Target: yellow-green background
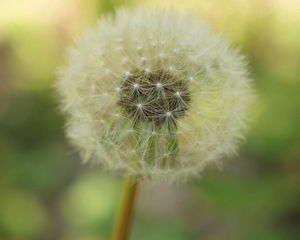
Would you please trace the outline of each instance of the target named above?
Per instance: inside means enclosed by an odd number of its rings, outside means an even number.
[[[140,187],[136,214],[131,239],[140,240],[177,240],[181,239],[222,240],[300,240],[300,0],[210,0],[204,1],[198,0],[123,1],[117,0],[0,0],[0,240],[86,240],[109,239],[114,217],[120,196],[121,178],[101,173],[101,170],[90,166],[82,166],[75,150],[68,145],[63,134],[63,118],[59,113],[53,87],[57,67],[63,63],[63,51],[87,26],[95,24],[97,17],[109,12],[113,12],[114,8],[125,5],[134,6],[138,4],[173,6],[180,10],[188,10],[200,19],[211,22],[214,29],[221,32],[248,56],[250,70],[256,86],[259,98],[255,111],[258,116],[251,129],[247,142],[243,145],[239,156],[226,162],[222,171],[212,167],[203,173],[202,178],[180,186],[144,183]]]

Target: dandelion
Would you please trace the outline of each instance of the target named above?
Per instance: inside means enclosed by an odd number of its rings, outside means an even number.
[[[119,10],[114,18],[101,18],[96,29],[88,31],[78,43],[76,48],[70,49],[67,63],[61,71],[58,89],[62,97],[62,107],[67,116],[67,135],[80,151],[85,162],[91,161],[102,164],[105,169],[142,177],[163,178],[169,181],[181,181],[191,176],[199,174],[208,163],[218,163],[223,156],[229,156],[235,152],[245,132],[247,110],[251,97],[250,83],[243,58],[227,41],[212,33],[209,28],[186,16],[182,16],[171,10],[148,10],[140,8],[132,11]]]
[[[247,110],[252,99],[251,82],[248,76],[243,56],[221,37],[213,33],[207,25],[200,23],[188,16],[180,15],[172,10],[138,8],[132,11],[124,9],[117,11],[115,17],[101,18],[96,28],[87,32],[74,48],[69,51],[66,64],[61,70],[57,88],[61,96],[62,108],[67,117],[67,136],[79,150],[85,162],[99,163],[107,170],[141,178],[162,179],[169,181],[182,181],[193,176],[197,176],[209,163],[219,164],[223,156],[230,156],[235,153],[240,142],[244,138],[247,122]]]

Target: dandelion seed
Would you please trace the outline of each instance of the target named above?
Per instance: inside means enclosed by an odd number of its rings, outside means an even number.
[[[165,116],[166,114],[166,117],[171,117],[172,115],[172,113],[170,112],[166,112]]]
[[[128,77],[132,74],[128,71],[125,72],[125,77]]]
[[[177,91],[175,94],[175,96],[180,97],[181,96],[181,92]]]
[[[134,89],[138,89],[139,88],[139,84],[135,83],[134,82],[133,87]]]
[[[171,70],[171,72],[175,70],[174,66],[170,65],[168,68],[170,72]]]
[[[189,77],[187,78],[191,81],[194,81],[194,77]]]
[[[158,88],[158,89],[162,88],[162,83],[158,82],[157,84],[156,82],[156,88]]]

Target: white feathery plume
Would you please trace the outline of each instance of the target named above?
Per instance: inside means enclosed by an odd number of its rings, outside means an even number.
[[[88,31],[68,53],[66,65],[61,69],[57,89],[61,97],[61,107],[67,118],[66,135],[79,150],[85,162],[94,162],[102,164],[105,169],[142,177],[164,178],[169,181],[180,181],[199,174],[208,163],[219,163],[222,157],[234,154],[245,134],[248,112],[253,96],[244,58],[225,40],[211,31],[208,26],[200,23],[188,16],[178,14],[175,10],[137,8],[133,10],[122,9],[117,11],[115,17],[106,17],[100,19],[96,28]]]

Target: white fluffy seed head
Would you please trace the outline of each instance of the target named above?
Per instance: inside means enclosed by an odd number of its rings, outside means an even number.
[[[78,148],[85,162],[89,161],[99,163],[106,169],[145,177],[161,178],[171,181],[180,181],[199,174],[207,164],[220,162],[221,158],[235,153],[240,142],[243,138],[246,130],[247,110],[252,100],[251,82],[249,79],[243,57],[223,39],[211,32],[209,28],[188,17],[171,10],[137,8],[131,11],[123,9],[116,12],[115,18],[101,18],[96,29],[86,33],[75,47],[69,51],[66,65],[61,69],[57,88],[61,97],[61,105],[68,122],[66,131],[73,144]]]

